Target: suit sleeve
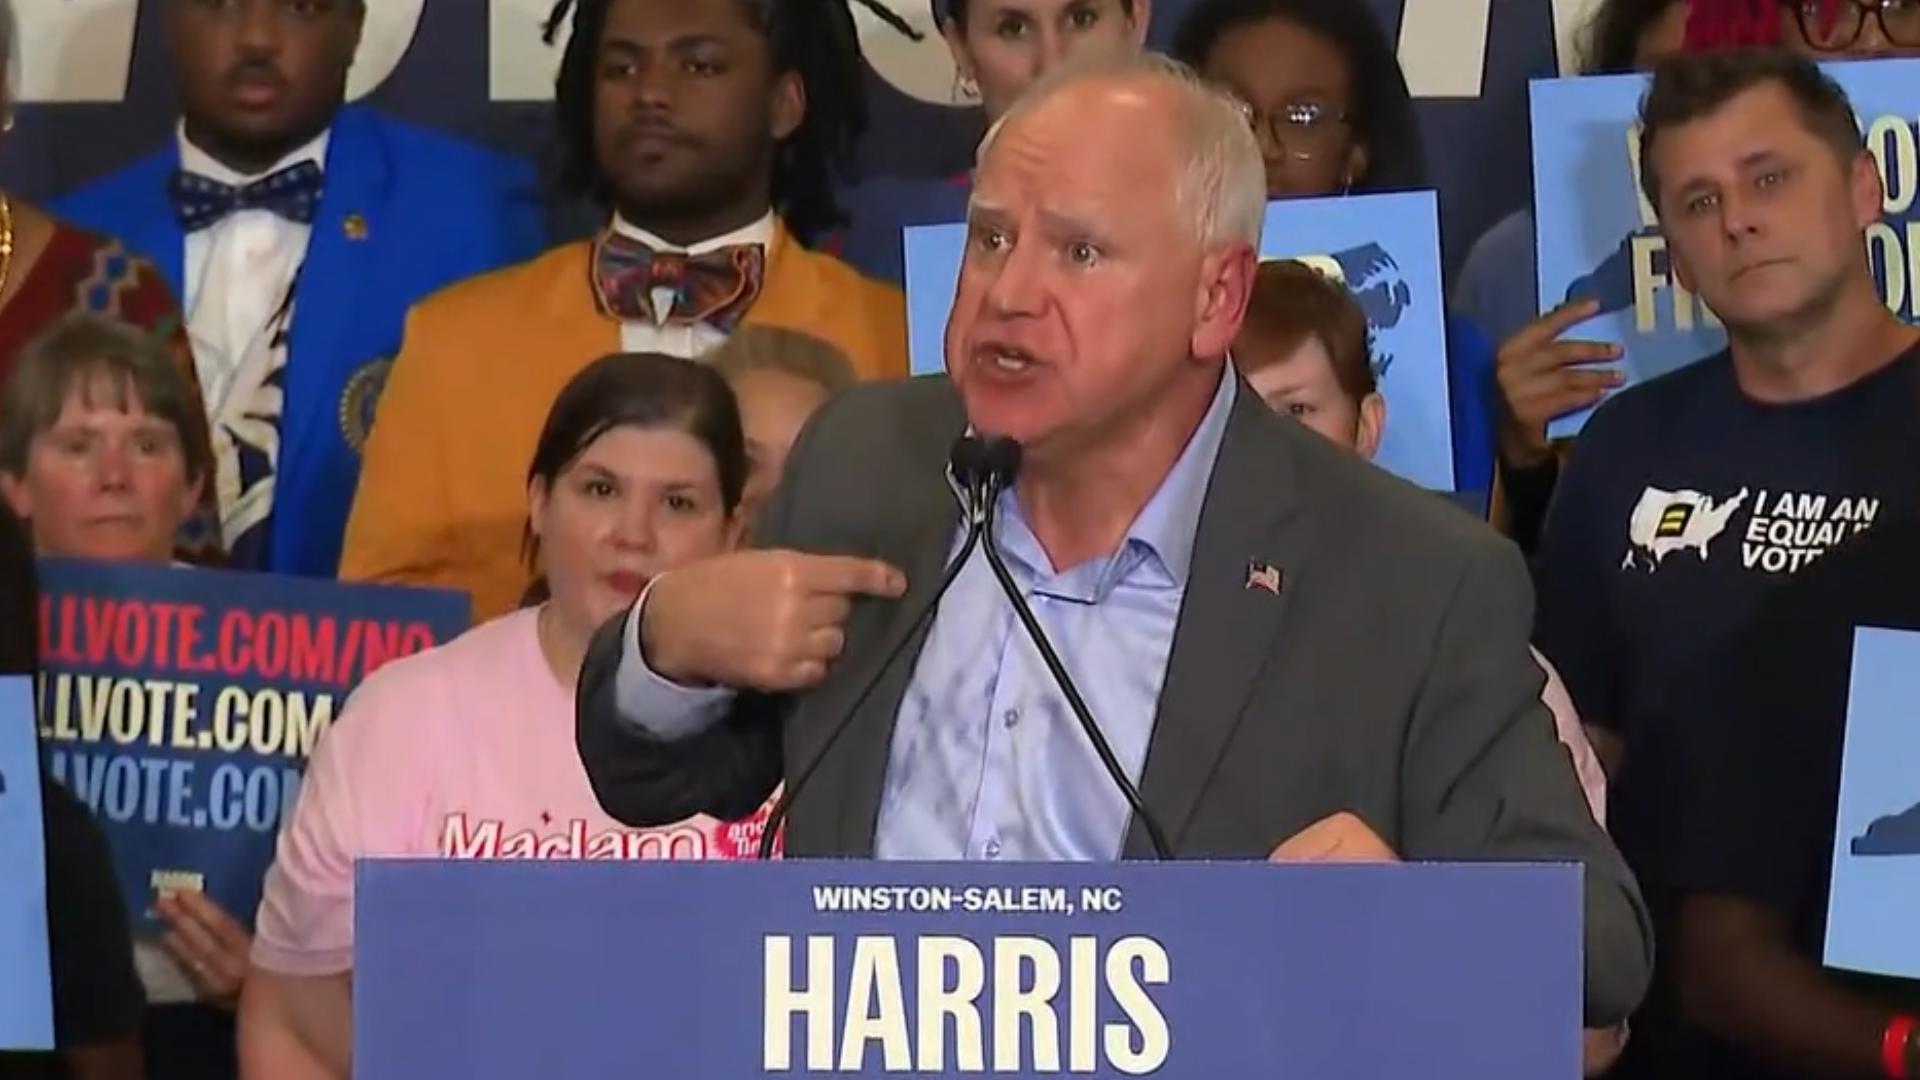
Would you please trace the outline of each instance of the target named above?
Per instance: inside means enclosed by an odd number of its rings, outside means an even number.
[[[1590,1027],[1609,1026],[1627,1017],[1642,998],[1651,973],[1652,941],[1649,917],[1634,879],[1608,837],[1592,819],[1567,754],[1556,739],[1553,722],[1541,698],[1543,675],[1527,648],[1530,600],[1524,568],[1515,549],[1504,543],[1480,547],[1457,582],[1441,621],[1427,681],[1416,703],[1403,760],[1402,854],[1422,860],[1577,861],[1585,867],[1586,1020]]]
[[[741,692],[717,721],[683,738],[659,738],[624,713],[620,703],[618,671],[622,665],[644,662],[628,650],[625,613],[603,625],[590,645],[577,692],[576,743],[595,798],[611,817],[633,827],[664,827],[700,813],[724,820],[739,820],[758,810],[782,778],[781,698]]]
[[[791,704],[790,697],[738,692],[717,719],[654,726],[630,712],[632,694],[623,701],[621,682],[636,683],[632,673],[623,681],[622,666],[645,665],[635,633],[628,633],[628,612],[609,620],[596,634],[582,668],[576,699],[576,744],[595,796],[609,815],[635,828],[667,825],[701,813],[725,820],[738,820],[756,811],[780,783],[784,772],[782,724]],[[782,479],[760,520],[755,546],[780,547],[793,544],[795,507],[803,503],[822,418],[831,408],[820,410],[797,439]],[[687,731],[681,738],[661,738],[657,730]]]
[[[447,366],[427,309],[417,305],[408,316],[402,347],[378,403],[374,423],[365,446],[362,468],[344,537],[339,577],[345,580],[466,589],[459,558],[462,546],[448,497],[450,438],[442,423],[445,413],[436,388],[438,373]]]

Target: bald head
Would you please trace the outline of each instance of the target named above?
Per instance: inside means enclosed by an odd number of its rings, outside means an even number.
[[[987,132],[978,149],[977,164],[983,168],[1009,129],[1028,124],[1108,125],[1130,133],[1122,153],[1148,159],[1144,164],[1162,163],[1171,174],[1176,204],[1192,223],[1195,235],[1206,248],[1231,243],[1259,244],[1265,205],[1265,176],[1260,150],[1238,102],[1204,82],[1188,66],[1155,53],[1128,58],[1067,65],[1035,83]]]

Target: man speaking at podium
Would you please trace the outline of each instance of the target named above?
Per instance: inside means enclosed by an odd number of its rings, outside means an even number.
[[[750,813],[785,781],[788,854],[917,859],[1077,860],[1146,857],[1576,861],[1585,864],[1588,1025],[1614,1024],[1636,1005],[1652,960],[1646,916],[1632,877],[1590,815],[1540,696],[1543,678],[1527,652],[1531,597],[1518,553],[1477,522],[1268,411],[1226,363],[1252,284],[1265,195],[1259,148],[1238,107],[1169,60],[1150,58],[1068,72],[1036,88],[985,137],[971,202],[968,245],[945,341],[948,377],[862,387],[824,408],[799,439],[755,549],[689,565],[654,581],[630,614],[600,632],[581,676],[578,745],[594,790],[612,816],[637,825]]]

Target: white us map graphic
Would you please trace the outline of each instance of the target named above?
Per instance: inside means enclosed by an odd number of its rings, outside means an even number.
[[[1733,498],[1716,501],[1710,496],[1691,489],[1672,491],[1647,486],[1631,513],[1629,527],[1630,547],[1622,568],[1632,567],[1637,560],[1644,560],[1649,570],[1658,567],[1671,553],[1692,550],[1703,563],[1707,559],[1709,545],[1726,530],[1731,518],[1747,502],[1750,492],[1744,487]]]

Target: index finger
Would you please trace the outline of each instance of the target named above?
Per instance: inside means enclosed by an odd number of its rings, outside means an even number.
[[[1599,300],[1588,298],[1564,303],[1543,314],[1534,321],[1515,333],[1509,341],[1510,345],[1530,347],[1555,339],[1572,327],[1598,314],[1600,310]]]
[[[821,593],[862,595],[896,599],[904,594],[907,587],[905,574],[890,564],[880,560],[862,557],[802,555],[802,583],[811,591]]]

